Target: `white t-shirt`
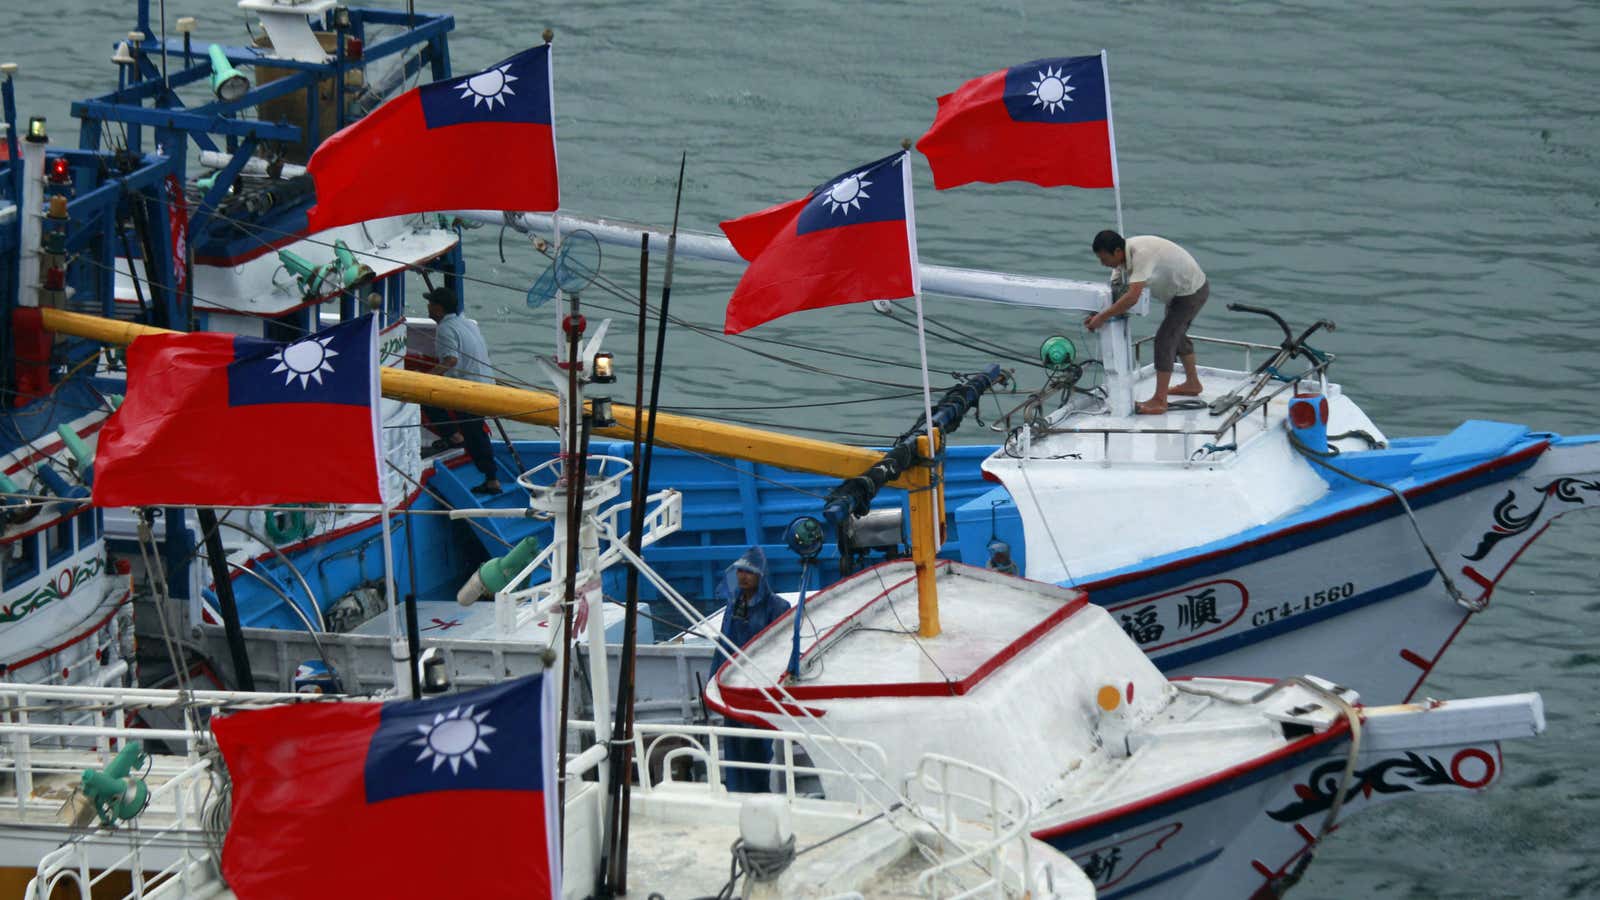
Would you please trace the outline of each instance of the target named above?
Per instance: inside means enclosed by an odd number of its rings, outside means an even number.
[[[435,334],[435,356],[441,361],[452,356],[457,359],[456,365],[442,374],[448,377],[488,383],[493,383],[493,378],[489,365],[486,345],[476,322],[455,313],[445,315],[438,323]]]
[[[1199,290],[1206,283],[1206,276],[1191,255],[1180,246],[1166,239],[1151,235],[1127,237],[1125,244],[1129,283],[1144,282],[1153,297],[1165,303],[1176,296],[1187,296]]]

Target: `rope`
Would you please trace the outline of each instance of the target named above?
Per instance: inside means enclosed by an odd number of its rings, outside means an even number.
[[[731,900],[741,879],[745,881],[744,889],[738,896],[749,898],[751,882],[766,882],[774,880],[791,864],[795,856],[795,837],[791,834],[782,846],[772,849],[749,847],[742,838],[736,839],[730,847],[731,856],[728,880],[716,894],[699,897],[694,900]]]
[[[1390,493],[1399,501],[1433,566],[1440,576],[1446,591],[1457,604],[1470,612],[1480,612],[1488,606],[1487,598],[1470,600],[1457,587],[1421,530],[1415,514],[1403,492],[1392,485],[1357,476],[1328,462],[1328,458],[1337,454],[1332,452],[1319,452],[1305,445],[1292,431],[1287,431],[1287,436],[1291,446],[1309,461],[1336,474],[1361,484],[1384,490]]]
[[[1362,719],[1353,706],[1339,694],[1300,676],[1294,676],[1277,682],[1245,700],[1179,682],[1171,682],[1179,691],[1239,706],[1256,705],[1277,692],[1291,686],[1298,686],[1329,701],[1345,719],[1350,731],[1350,739],[1345,766],[1328,811],[1316,833],[1302,852],[1293,870],[1269,880],[1267,886],[1274,896],[1282,896],[1299,881],[1310,864],[1321,842],[1335,827],[1349,790],[1359,756],[1362,737]]]

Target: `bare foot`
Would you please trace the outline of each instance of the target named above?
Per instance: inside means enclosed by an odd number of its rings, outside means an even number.
[[[1137,402],[1135,406],[1135,413],[1141,415],[1159,415],[1168,412],[1168,404],[1164,401],[1159,401],[1153,400]]]
[[[1203,389],[1201,383],[1197,381],[1187,381],[1169,389],[1169,394],[1177,396],[1199,396]]]

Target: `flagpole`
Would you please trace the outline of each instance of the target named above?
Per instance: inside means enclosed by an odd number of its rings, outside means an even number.
[[[933,430],[930,377],[928,368],[920,274],[918,260],[911,172],[910,139],[904,139],[901,144],[904,151],[902,159],[903,192],[904,196],[915,309],[925,415],[925,424],[932,452]]]
[[[1100,56],[1102,67],[1102,78],[1105,95],[1105,102],[1112,171],[1118,234],[1125,236],[1120,189],[1120,177],[1117,158],[1108,66],[1106,49],[1101,49]]]
[[[375,471],[379,496],[385,590],[387,600],[394,688],[397,695],[404,691],[414,699],[421,697],[411,676],[411,659],[410,646],[401,622],[395,581],[388,484],[384,465],[387,458],[382,438],[381,361],[378,338],[379,322],[377,313],[372,313],[369,333],[369,346]]]

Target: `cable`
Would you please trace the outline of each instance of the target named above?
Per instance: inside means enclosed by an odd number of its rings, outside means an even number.
[[[1488,607],[1487,596],[1471,600],[1461,593],[1424,535],[1414,512],[1403,492],[1392,485],[1357,476],[1330,463],[1327,459],[1336,454],[1325,452],[1319,453],[1304,444],[1294,432],[1287,430],[1286,435],[1292,447],[1309,461],[1334,473],[1358,483],[1387,491],[1397,499],[1407,516],[1419,540],[1439,575],[1448,594],[1457,604],[1471,612],[1480,612]]]

